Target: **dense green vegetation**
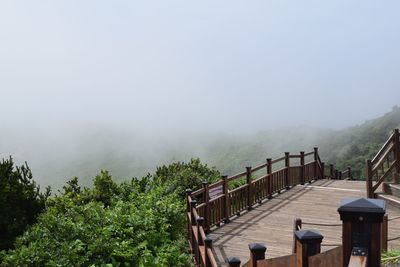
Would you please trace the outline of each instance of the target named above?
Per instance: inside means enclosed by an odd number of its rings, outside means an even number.
[[[46,200],[50,192],[48,188],[45,193],[41,193],[38,185],[33,180],[31,170],[27,164],[20,166],[15,166],[12,157],[8,159],[3,159],[0,163],[0,246],[0,250],[12,248],[15,238],[23,233],[27,226],[35,223],[38,215],[45,207]]]
[[[107,171],[103,171],[93,179],[93,188],[81,188],[78,182],[78,178],[71,179],[57,197],[47,199],[47,210],[38,217],[38,222],[32,226],[16,241],[14,249],[2,253],[2,266],[162,266],[187,266],[191,264],[185,239],[185,206],[183,192],[187,187],[195,188],[200,185],[203,180],[214,181],[219,179],[220,175],[218,171],[203,164],[196,158],[187,163],[176,163],[158,168],[154,175],[148,175],[140,179],[134,178],[128,181],[117,184]]]

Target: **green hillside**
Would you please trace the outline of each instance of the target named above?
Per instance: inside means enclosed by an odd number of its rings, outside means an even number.
[[[231,174],[244,170],[244,166],[254,166],[260,164],[268,157],[277,157],[282,156],[285,151],[296,153],[300,151],[311,151],[314,146],[319,147],[320,155],[323,161],[334,164],[340,169],[344,169],[350,166],[353,170],[355,177],[363,178],[364,164],[365,160],[374,156],[390,135],[393,129],[400,127],[400,108],[396,105],[391,111],[378,118],[369,120],[359,125],[353,127],[337,130],[302,127],[277,129],[246,136],[232,135],[221,137],[208,147],[208,155],[204,158],[212,165],[215,165],[222,173]]]

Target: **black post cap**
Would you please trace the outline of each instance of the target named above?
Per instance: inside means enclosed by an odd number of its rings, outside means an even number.
[[[191,208],[192,207],[196,207],[197,203],[197,201],[195,200],[191,200],[190,203]]]
[[[202,184],[204,186],[208,185],[209,183],[209,181],[203,181]]]
[[[340,213],[341,220],[352,221],[362,221],[367,222],[378,223],[382,222],[383,217],[386,211],[386,205],[385,201],[380,199],[362,198],[346,198],[341,201],[341,204],[337,211]]]
[[[296,238],[303,244],[305,243],[316,242],[321,243],[323,238],[323,237],[318,231],[312,230],[298,230],[300,231],[296,231],[295,234]]]
[[[265,245],[264,244],[256,243],[252,243],[248,245],[251,252],[260,253],[265,253],[266,249],[267,249]]]
[[[236,267],[236,266],[240,266],[241,262],[239,258],[235,257],[230,257],[229,256],[228,261],[229,266]]]
[[[204,221],[204,218],[202,217],[197,217],[197,219],[196,220],[199,225],[203,225]]]
[[[188,196],[189,195],[192,193],[192,190],[190,189],[186,189],[185,192]]]
[[[204,239],[205,244],[208,246],[212,246],[212,241],[213,241],[209,236],[205,236],[207,237]]]

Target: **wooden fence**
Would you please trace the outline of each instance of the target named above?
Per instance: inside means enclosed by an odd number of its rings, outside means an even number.
[[[204,181],[203,188],[196,191],[187,190],[187,207],[188,237],[190,248],[194,256],[195,263],[200,266],[217,266],[212,251],[212,241],[205,236],[213,227],[217,227],[224,223],[228,223],[232,217],[239,216],[243,212],[252,209],[254,205],[261,204],[263,200],[270,199],[275,195],[287,190],[296,185],[301,184],[310,183],[314,180],[325,178],[337,179],[344,178],[352,178],[351,172],[350,168],[343,172],[336,170],[333,165],[329,165],[328,174],[326,174],[325,165],[321,160],[318,153],[318,148],[314,148],[314,150],[308,153],[302,152],[298,154],[291,154],[287,151],[283,157],[275,159],[268,158],[265,163],[255,167],[246,167],[246,171],[230,176],[223,176],[221,180],[212,184]],[[230,187],[234,182],[242,185],[231,190]]]
[[[375,197],[375,192],[384,180],[391,175],[393,171],[400,174],[400,144],[399,137],[400,139],[399,129],[395,129],[389,138],[376,155],[372,160],[366,160],[365,174],[367,191],[367,197],[371,198]]]

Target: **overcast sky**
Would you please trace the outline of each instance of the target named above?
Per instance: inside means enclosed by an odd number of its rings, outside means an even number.
[[[176,129],[191,131],[228,131],[259,130],[294,125],[306,125],[335,128],[350,126],[381,115],[400,102],[400,1],[283,1],[214,1],[88,1],[29,1],[5,0],[0,2],[0,121],[2,125],[17,128],[25,123],[40,129],[67,128],[101,125],[160,134]]]

